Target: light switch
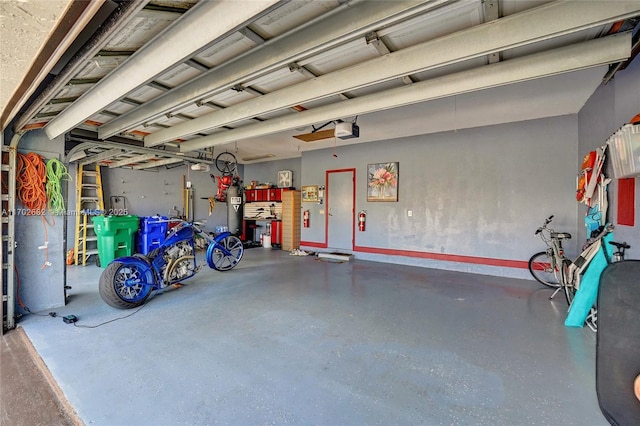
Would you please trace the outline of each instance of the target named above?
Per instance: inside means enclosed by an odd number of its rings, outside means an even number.
[[[407,211],[408,217],[412,217],[413,215],[413,214],[412,210],[409,210]]]

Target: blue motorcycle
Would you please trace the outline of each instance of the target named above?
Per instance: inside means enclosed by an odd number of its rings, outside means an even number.
[[[112,307],[123,309],[134,308],[143,304],[154,290],[159,290],[195,275],[203,267],[196,264],[195,238],[197,234],[209,242],[206,252],[206,259],[209,267],[219,271],[227,271],[232,269],[241,261],[244,251],[241,239],[226,231],[213,237],[202,230],[197,223],[182,221],[179,225],[171,229],[163,243],[146,255],[138,254],[131,256],[118,258],[111,262],[102,273],[99,282],[99,293],[103,300]]]

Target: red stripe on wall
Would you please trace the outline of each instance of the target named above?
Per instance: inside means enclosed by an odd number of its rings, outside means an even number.
[[[618,179],[617,212],[617,223],[620,225],[635,226],[635,178]]]
[[[359,246],[354,248],[356,252],[364,252],[378,254],[393,255],[446,261],[466,263],[505,267],[527,269],[528,265],[528,261],[521,261],[501,259],[458,255],[437,253],[403,250],[385,249]]]
[[[528,269],[528,261],[511,260],[481,257],[447,254],[426,252],[406,250],[387,249],[371,247],[355,246],[353,251],[356,252],[400,256],[455,262],[513,268]],[[322,243],[301,241],[300,246],[320,248],[327,248],[327,243]]]

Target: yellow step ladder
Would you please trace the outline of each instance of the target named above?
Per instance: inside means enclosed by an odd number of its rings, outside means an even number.
[[[91,255],[98,255],[97,240],[93,223],[89,217],[104,214],[104,205],[100,166],[96,165],[94,170],[86,170],[82,164],[78,164],[76,190],[76,221],[75,232],[74,261],[75,265],[81,265],[85,266],[88,259]]]

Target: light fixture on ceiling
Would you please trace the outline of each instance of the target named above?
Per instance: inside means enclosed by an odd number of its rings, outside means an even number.
[[[243,161],[254,161],[263,159],[272,158],[276,156],[273,154],[260,154],[262,155],[257,155],[253,156],[245,157],[242,158]]]
[[[198,163],[196,164],[192,164],[191,166],[191,170],[196,171],[210,172],[210,166],[207,164],[202,163]]]

